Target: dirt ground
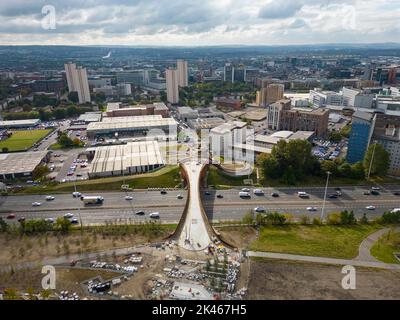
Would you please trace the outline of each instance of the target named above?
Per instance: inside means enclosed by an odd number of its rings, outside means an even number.
[[[254,228],[244,227],[226,227],[222,228],[217,228],[220,233],[223,239],[228,243],[240,249],[244,249],[245,248],[256,238],[256,231]]]
[[[323,265],[293,262],[257,259],[250,262],[251,266],[250,277],[248,288],[248,299],[259,299],[278,300],[285,299],[289,300],[296,299],[329,300],[374,299],[400,299],[400,272],[398,271],[358,268],[356,270],[356,290],[344,290],[340,284],[345,274],[341,274],[342,266]]]
[[[95,252],[113,248],[113,249],[133,246],[151,241],[157,242],[166,235],[150,239],[142,235],[134,234],[123,236],[109,236],[95,235],[91,233],[76,233],[68,235],[60,235],[58,236],[51,234],[46,237],[45,235],[37,236],[22,237],[0,234],[0,261],[0,265],[7,265],[30,261],[39,261],[45,258],[53,257],[78,253],[91,252]]]

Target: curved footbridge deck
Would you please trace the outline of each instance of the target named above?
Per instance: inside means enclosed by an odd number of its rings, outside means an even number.
[[[206,174],[207,164],[188,159],[180,164],[182,172],[188,186],[188,195],[186,204],[181,218],[177,228],[172,236],[172,238],[176,240],[179,246],[187,250],[196,251],[207,249],[212,244],[214,240],[219,238],[210,224],[203,207],[200,194],[201,182]]]

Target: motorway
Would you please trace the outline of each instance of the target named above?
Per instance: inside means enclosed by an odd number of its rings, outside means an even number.
[[[71,194],[61,194],[55,195],[56,199],[52,201],[46,201],[44,195],[0,196],[0,216],[6,218],[9,213],[15,213],[17,217],[23,216],[27,219],[52,217],[56,218],[68,212],[74,213],[77,218],[79,213],[84,224],[94,224],[110,221],[130,219],[134,221],[142,221],[148,218],[148,214],[155,211],[160,212],[161,222],[176,222],[180,219],[186,200],[187,190],[176,190],[163,195],[158,191],[137,191],[127,193],[133,197],[132,201],[125,200],[126,193],[122,192],[97,193],[92,195],[102,195],[105,199],[103,205],[84,206],[80,199],[73,198]],[[202,191],[203,205],[208,216],[212,221],[223,220],[239,220],[250,210],[258,206],[262,206],[269,211],[278,211],[284,213],[290,213],[296,216],[306,213],[311,216],[320,216],[324,193],[324,188],[280,188],[276,189],[264,188],[265,196],[252,195],[250,199],[240,199],[238,195],[239,188],[219,191],[210,190],[210,195],[206,195]],[[400,191],[400,185],[392,185],[380,190],[380,196],[362,194],[368,187],[342,187],[342,196],[337,199],[326,199],[325,214],[346,209],[353,210],[356,216],[360,217],[363,213],[367,213],[369,217],[378,216],[387,210],[400,207],[400,196],[393,195],[393,191]],[[310,199],[300,199],[297,195],[297,191],[305,191],[310,194]],[[305,209],[310,206],[315,206],[318,210],[310,213]],[[143,216],[135,215],[135,211],[144,210],[147,214]],[[275,198],[271,197],[271,192],[278,191],[281,197]],[[36,201],[43,203],[40,207],[33,207],[32,203]],[[376,210],[366,210],[365,207],[371,205],[375,206]],[[335,189],[329,188],[328,193],[333,193]],[[182,195],[184,199],[177,199],[178,194]],[[216,198],[220,193],[224,198]]]

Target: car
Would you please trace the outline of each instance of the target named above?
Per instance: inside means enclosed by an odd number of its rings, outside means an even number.
[[[317,208],[312,206],[311,207],[307,207],[306,210],[312,212],[317,211]]]
[[[83,174],[79,173],[75,176],[80,177],[82,177],[82,175]]]
[[[179,194],[175,197],[178,199],[183,199],[183,196],[180,194]]]
[[[39,202],[34,202],[33,201],[32,206],[37,207],[37,206],[41,206],[41,203]]]
[[[371,194],[373,195],[377,195],[375,196],[380,195],[380,192],[376,190],[371,190]]]
[[[336,191],[336,193],[339,197],[342,196],[342,192],[340,191]]]
[[[262,207],[257,207],[253,209],[255,210],[253,211],[260,213],[266,212],[266,209]]]
[[[64,213],[64,218],[68,218],[68,219],[73,217],[75,215],[71,213],[66,213],[65,215]]]
[[[205,194],[206,195],[208,196],[212,194],[208,191],[206,191]]]
[[[160,216],[159,212],[153,212],[149,214],[149,217],[153,219],[159,219],[160,217]]]
[[[167,191],[165,190],[161,190],[160,193],[163,194],[167,194]]]
[[[363,192],[363,195],[369,195],[372,193],[370,191],[367,191]]]
[[[55,219],[50,217],[49,218],[45,218],[45,221],[50,223],[54,223]]]
[[[223,195],[222,194],[218,194],[217,197],[217,198],[222,199],[223,197]]]
[[[25,222],[26,218],[25,220],[25,217],[21,216],[23,217],[18,218],[18,222],[23,223],[21,222]]]
[[[75,197],[81,197],[81,193],[76,191],[72,193],[72,196]]]
[[[79,224],[79,220],[76,218],[74,218],[70,220],[71,224]]]
[[[298,196],[301,198],[309,198],[309,194],[308,194],[305,192],[300,191],[299,193],[298,191]]]
[[[331,194],[327,197],[331,199],[336,199],[340,196],[339,195],[335,193],[336,194]]]
[[[145,212],[143,211],[137,211],[136,210],[135,215],[145,215]]]
[[[55,199],[55,197],[53,196],[47,196],[45,197],[46,201],[51,201]]]
[[[275,192],[274,192],[270,195],[273,197],[279,197],[279,193]]]
[[[370,205],[365,207],[367,208],[365,209],[370,210],[375,210],[375,206]]]
[[[254,189],[253,192],[255,195],[264,195],[264,191],[260,189]]]
[[[400,191],[397,191],[393,193],[393,195],[398,196],[400,196]]]
[[[250,189],[248,188],[242,188],[241,191],[244,192],[250,192]]]
[[[128,201],[133,200],[133,197],[131,196],[125,196],[125,200],[130,200]]]
[[[379,191],[380,189],[380,187],[372,187],[371,190]]]
[[[15,214],[9,214],[7,217],[7,219],[14,219],[15,218]]]

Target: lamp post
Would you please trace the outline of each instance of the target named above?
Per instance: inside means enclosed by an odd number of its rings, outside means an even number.
[[[368,172],[367,180],[371,179],[370,178],[370,176],[372,168],[373,160],[374,162],[375,151],[377,143],[378,142],[374,141],[374,146],[371,159],[370,162],[370,164]]]
[[[79,205],[77,206],[79,219],[80,220],[81,232],[83,229],[83,225],[80,212],[80,208]],[[75,195],[77,191],[76,184],[76,179],[72,180],[74,181],[74,187]],[[76,198],[79,199],[79,197]]]
[[[323,220],[325,208],[325,205],[327,192],[329,180],[329,175],[330,177],[331,172],[327,171],[327,177],[325,189],[324,195],[323,204],[321,212],[321,216],[320,218],[322,223]]]

